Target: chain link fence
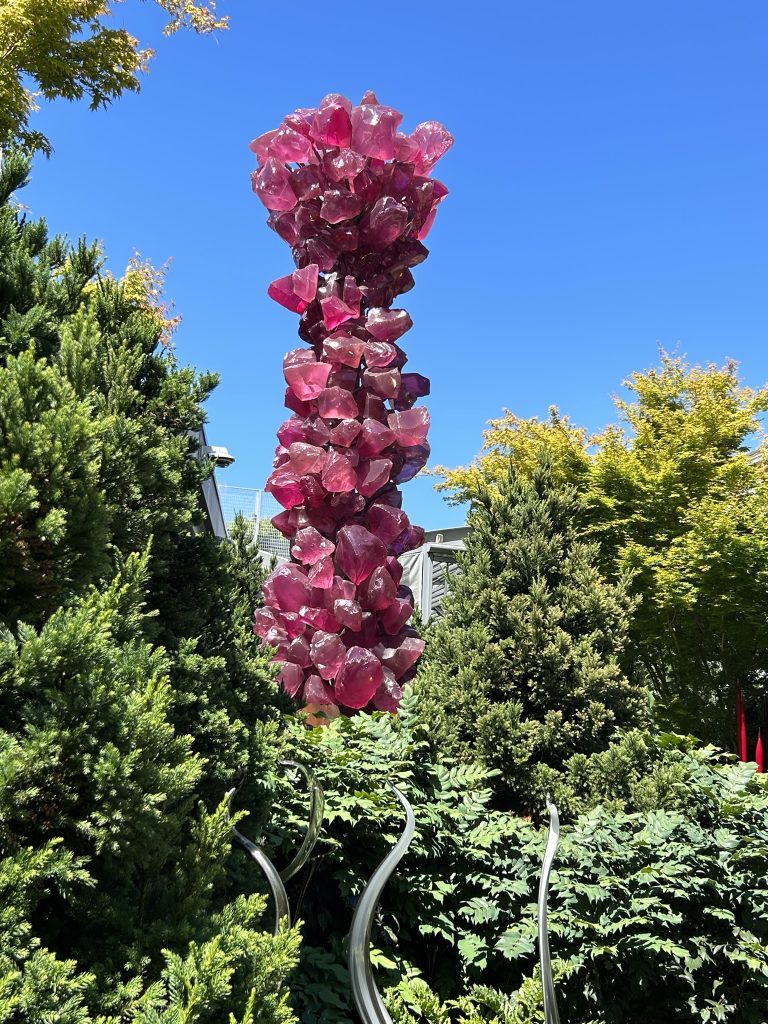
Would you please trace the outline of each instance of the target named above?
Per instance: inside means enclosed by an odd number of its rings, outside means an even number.
[[[271,518],[283,510],[273,496],[258,489],[218,483],[218,487],[225,524],[228,530],[239,512],[253,527],[260,551],[286,559],[290,558],[290,542],[271,523]]]

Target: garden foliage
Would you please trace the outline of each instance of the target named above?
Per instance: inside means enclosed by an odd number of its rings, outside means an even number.
[[[574,488],[554,482],[550,458],[546,452],[537,460],[529,479],[510,464],[495,493],[488,486],[479,492],[469,518],[470,532],[446,601],[445,616],[432,630],[426,668],[420,677],[436,744],[465,760],[478,757],[489,767],[499,770],[493,787],[501,805],[527,814],[544,805],[547,769],[559,770],[570,756],[604,750],[616,731],[640,723],[645,705],[643,690],[626,677],[620,666],[634,606],[625,580],[609,583],[598,570],[596,546],[581,539],[582,504]]]
[[[482,453],[472,466],[443,471],[445,487],[459,499],[469,499],[504,480],[509,458],[527,476],[542,444],[550,454],[556,477],[577,487],[584,499],[584,529],[598,544],[601,570],[614,582],[631,573],[631,591],[638,601],[623,661],[630,671],[642,671],[654,692],[658,720],[679,732],[693,732],[704,740],[734,750],[735,693],[737,684],[743,688],[748,711],[750,752],[754,749],[768,666],[768,479],[761,421],[768,405],[768,388],[752,390],[741,383],[735,363],[701,367],[664,355],[660,367],[633,375],[625,382],[629,397],[617,400],[620,423],[591,438],[555,411],[547,422],[507,415],[490,423]]]
[[[343,943],[361,887],[403,829],[403,812],[388,791],[389,781],[399,785],[415,807],[417,830],[411,848],[385,889],[373,937],[375,974],[396,1021],[494,1021],[532,1024],[543,1020],[536,948],[536,894],[546,833],[529,821],[490,808],[492,776],[476,763],[457,764],[435,755],[417,686],[406,694],[399,717],[363,715],[311,730],[290,726],[285,739],[289,754],[313,766],[326,791],[325,827],[317,858],[294,883],[293,898],[304,921],[306,943],[293,989],[302,1020],[327,1024],[351,1019]],[[768,885],[763,868],[768,851],[767,798],[753,766],[736,764],[711,749],[696,750],[678,737],[634,737],[647,748],[648,773],[657,778],[657,789],[618,791],[607,767],[593,781],[614,786],[614,806],[589,809],[565,830],[551,884],[551,943],[561,1016],[573,1024],[726,1020],[759,1024],[768,998]],[[286,782],[270,836],[276,861],[289,859],[306,822],[306,798]]]
[[[215,381],[178,366],[170,349],[160,345],[164,320],[134,279],[119,282],[101,273],[97,248],[48,238],[44,223],[30,221],[13,205],[12,194],[25,180],[27,162],[11,154],[0,175],[0,546],[3,562],[0,625],[0,1022],[221,1022],[233,1011],[241,1021],[289,1022],[284,980],[295,959],[297,935],[287,932],[275,939],[261,930],[264,902],[240,859],[233,856],[222,796],[241,777],[256,819],[266,811],[266,789],[274,757],[270,749],[279,700],[268,658],[250,630],[250,602],[263,577],[242,525],[231,543],[220,546],[199,531],[199,484],[210,468],[196,459],[194,433],[203,421],[202,403]]]
[[[78,100],[87,97],[93,110],[104,106],[128,91],[139,91],[139,73],[145,71],[153,52],[139,47],[139,42],[124,26],[116,27],[109,21],[110,9],[105,0],[0,0],[0,53],[3,65],[0,80],[0,148],[15,143],[50,153],[52,147],[49,139],[29,123],[38,98]],[[156,0],[169,16],[166,35],[185,27],[199,33],[207,33],[227,27],[227,18],[216,18],[215,3],[197,3],[193,0]]]

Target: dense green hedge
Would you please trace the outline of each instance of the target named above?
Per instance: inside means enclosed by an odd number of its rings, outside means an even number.
[[[543,803],[551,773],[558,773],[568,757],[605,750],[617,730],[641,725],[647,716],[647,697],[638,680],[628,678],[621,667],[634,606],[626,578],[612,584],[599,573],[597,546],[582,539],[583,502],[574,488],[557,483],[548,453],[542,451],[529,479],[510,465],[495,490],[483,488],[471,508],[466,549],[458,555],[458,574],[452,577],[443,618],[435,625],[420,676],[425,695],[424,710],[439,748],[460,758],[479,761],[498,771],[493,786],[496,806],[527,815]]]

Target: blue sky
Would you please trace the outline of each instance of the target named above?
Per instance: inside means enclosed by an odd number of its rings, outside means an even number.
[[[455,135],[456,145],[435,172],[451,188],[428,240],[430,259],[416,269],[417,287],[402,299],[416,323],[406,339],[411,368],[432,377],[432,464],[466,463],[479,448],[484,423],[506,406],[520,414],[544,416],[552,403],[590,429],[613,419],[612,396],[629,373],[656,364],[660,346],[686,354],[693,362],[739,360],[745,380],[756,387],[768,380],[768,7],[763,0],[618,3],[613,0],[343,6],[220,0],[220,11],[231,15],[231,30],[215,39],[160,36],[162,20],[152,5],[131,1],[118,7],[118,19],[158,53],[140,92],[99,113],[63,101],[41,110],[35,121],[55,142],[51,160],[38,159],[23,201],[55,231],[103,239],[111,267],[121,270],[135,248],[158,264],[173,257],[167,288],[185,319],[175,341],[181,361],[221,372],[221,385],[209,404],[209,439],[228,446],[237,459],[221,481],[259,488],[267,476],[282,415],[282,354],[296,345],[296,317],[266,298],[267,283],[291,270],[289,248],[265,226],[265,210],[250,190],[248,142],[297,106],[311,106],[331,90],[357,98],[368,88],[404,113],[406,129],[425,119],[441,119]],[[446,507],[426,477],[404,486],[408,514],[429,529],[462,523],[464,511]]]

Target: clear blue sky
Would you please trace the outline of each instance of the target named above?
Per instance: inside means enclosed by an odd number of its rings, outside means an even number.
[[[221,0],[220,11],[231,14],[231,30],[215,40],[182,35],[164,41],[154,6],[130,2],[117,8],[120,19],[158,53],[141,92],[93,115],[85,105],[54,104],[35,118],[56,145],[51,160],[39,159],[24,202],[59,232],[103,238],[111,266],[120,271],[135,247],[158,264],[173,256],[168,288],[185,320],[176,338],[180,360],[221,373],[222,383],[209,405],[211,441],[228,445],[238,460],[222,481],[261,487],[269,471],[276,429],[283,419],[281,355],[296,344],[296,317],[267,299],[266,284],[291,270],[289,248],[265,227],[265,210],[250,191],[251,138],[277,125],[283,114],[334,91],[358,98],[368,88],[405,113],[405,127],[438,118],[453,131],[457,143],[436,172],[451,190],[429,239],[430,259],[416,269],[417,287],[403,299],[416,325],[406,338],[411,368],[432,377],[432,463],[466,463],[479,448],[484,423],[506,406],[520,414],[544,416],[552,403],[591,429],[613,419],[611,398],[629,372],[656,364],[659,345],[685,353],[693,361],[740,360],[745,381],[756,386],[768,380],[768,6],[764,0],[654,0],[641,4],[606,0],[349,6]],[[447,508],[426,478],[405,485],[405,504],[413,519],[429,528],[459,524],[463,510]]]

